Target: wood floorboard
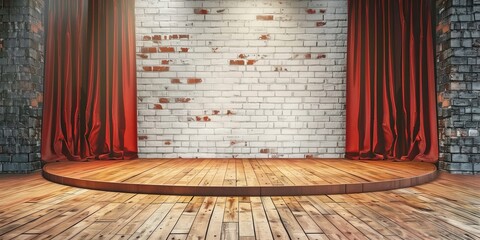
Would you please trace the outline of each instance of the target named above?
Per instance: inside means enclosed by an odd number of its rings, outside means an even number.
[[[263,239],[449,239],[480,239],[480,176],[461,176],[441,173],[437,180],[419,186],[380,192],[333,195],[240,197],[163,195],[108,192],[75,188],[50,182],[42,178],[40,172],[27,175],[0,175],[0,200],[0,239]],[[246,185],[249,176],[259,170],[263,171],[271,183],[279,183],[282,175],[274,164],[258,162],[252,165],[239,161],[214,164],[211,168],[225,166],[219,175],[223,181],[226,175],[235,176],[244,169]],[[196,174],[189,181],[205,182],[205,175],[199,180]],[[219,171],[212,172],[209,168],[210,175],[216,175]],[[229,170],[228,163],[236,167]],[[395,175],[407,174],[400,171]]]

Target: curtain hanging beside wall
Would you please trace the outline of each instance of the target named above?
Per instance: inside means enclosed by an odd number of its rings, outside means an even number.
[[[347,84],[346,157],[353,159],[390,159],[434,162],[438,161],[438,148],[434,67],[434,50],[432,12],[433,4],[431,0],[367,0],[363,1],[349,0],[348,9]]]
[[[48,9],[44,95],[44,105],[41,152],[43,161],[82,160],[89,158],[104,159],[128,159],[137,157],[136,80],[134,13],[134,1],[126,0],[87,1],[83,0],[48,0]]]

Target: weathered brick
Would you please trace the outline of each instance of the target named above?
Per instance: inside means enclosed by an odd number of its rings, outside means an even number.
[[[253,5],[254,1],[242,2],[242,7],[212,0],[204,0],[202,4],[162,6],[150,11],[162,12],[160,28],[153,19],[137,18],[136,29],[139,34],[151,36],[153,41],[138,40],[140,47],[148,47],[158,39],[162,47],[171,47],[176,51],[164,52],[157,46],[158,54],[146,54],[149,58],[138,60],[140,66],[154,66],[158,64],[171,67],[167,72],[144,72],[141,67],[137,76],[139,95],[143,100],[139,102],[139,131],[148,133],[149,138],[144,140],[145,145],[140,147],[140,157],[233,157],[290,157],[303,158],[308,156],[323,157],[343,157],[344,147],[344,126],[345,78],[346,14],[347,0],[336,0],[332,8],[328,7],[332,1],[316,0],[308,6],[301,1],[297,4],[282,4],[282,11],[276,7],[277,2],[268,0],[263,4],[252,6],[255,11],[245,11],[247,5]],[[157,8],[145,0],[136,0],[138,12],[144,12],[148,8]],[[317,29],[316,23],[328,18],[329,24]],[[300,5],[305,18],[292,17],[292,13],[298,13]],[[159,98],[168,98],[171,103],[158,103]],[[162,110],[154,110],[154,104],[163,104]],[[305,9],[313,9],[316,13],[307,15]],[[200,14],[199,9],[207,9],[209,14]],[[260,153],[260,149],[267,149],[269,153]],[[235,34],[235,38],[225,38],[231,34]],[[167,140],[171,142],[170,146],[166,145]],[[152,149],[149,145],[159,146]]]
[[[142,47],[141,52],[144,53],[155,53],[157,52],[157,48],[155,47]]]
[[[175,48],[171,47],[161,47],[159,48],[160,52],[165,52],[163,53],[168,52],[175,52]]]
[[[197,9],[194,9],[194,13],[197,14],[207,14],[209,13],[208,9],[199,8],[195,8]]]
[[[181,83],[180,79],[176,78],[172,79],[171,78],[171,83],[174,84],[180,84]]]
[[[245,60],[230,60],[230,65],[245,65]]]
[[[152,69],[152,71],[158,72],[162,72],[169,71],[170,67],[166,66],[153,66]]]
[[[159,103],[168,103],[171,101],[167,98],[160,98],[159,101]]]
[[[197,84],[202,83],[202,79],[198,78],[188,78],[187,83],[190,84]]]
[[[268,21],[273,20],[274,18],[274,16],[272,15],[257,15],[256,18],[257,20]]]

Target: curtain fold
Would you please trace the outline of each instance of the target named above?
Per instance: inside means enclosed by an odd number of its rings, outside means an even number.
[[[82,160],[91,158],[102,159],[129,159],[137,157],[136,92],[134,12],[134,1],[124,0],[87,1],[83,0],[48,0],[48,9],[44,95],[44,104],[41,151],[43,161]]]
[[[346,157],[352,159],[390,159],[434,162],[438,161],[438,148],[434,64],[434,51],[432,13],[433,3],[429,0],[367,0],[363,1],[349,0],[348,8],[347,81]]]

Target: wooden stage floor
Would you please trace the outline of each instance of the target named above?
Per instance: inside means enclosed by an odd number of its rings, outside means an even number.
[[[435,165],[429,163],[413,162],[369,161],[362,161],[338,159],[185,159],[147,159],[115,161],[69,162],[50,163],[44,166],[43,175],[48,180],[66,185],[90,189],[135,193],[208,196],[286,196],[332,194],[357,193],[388,190],[419,185],[430,181],[436,178],[437,172]]]

